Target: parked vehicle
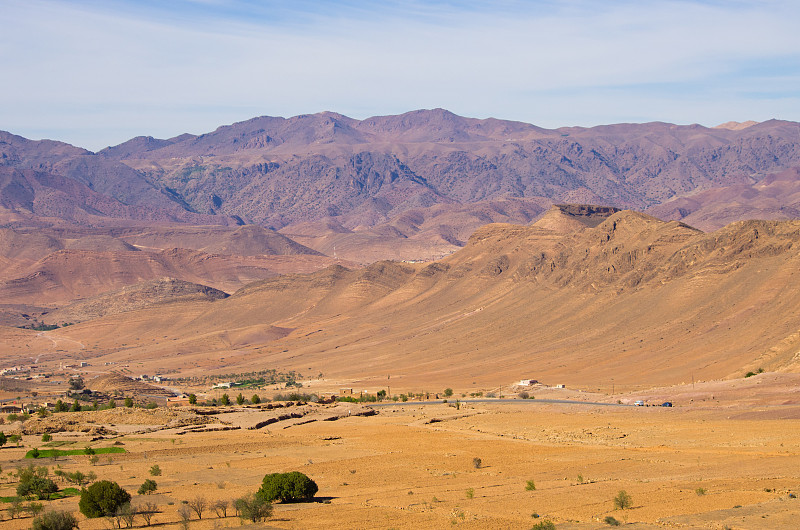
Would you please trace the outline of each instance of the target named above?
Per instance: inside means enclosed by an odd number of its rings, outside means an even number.
[[[673,406],[672,402],[671,402],[668,401],[661,404],[662,407],[671,407]]]
[[[644,406],[645,404],[643,400],[638,400],[633,404],[636,406]]]

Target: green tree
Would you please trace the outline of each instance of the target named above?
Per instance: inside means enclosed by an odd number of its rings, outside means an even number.
[[[245,399],[241,393],[239,393],[236,398],[236,403],[239,405],[243,405],[245,401]]]
[[[57,400],[54,406],[54,412],[59,413],[68,411],[68,406],[60,399],[58,400]]]
[[[0,447],[4,446],[8,441],[8,439],[4,432],[0,431]]]
[[[157,484],[154,480],[150,479],[146,479],[143,483],[139,488],[137,492],[140,495],[149,494],[155,492],[157,489]]]
[[[282,502],[295,502],[305,500],[310,500],[318,492],[318,486],[314,481],[304,474],[296,471],[286,473],[279,473],[267,474],[262,481],[262,485],[256,494],[269,502],[279,500]]]
[[[82,408],[77,398],[76,398],[73,403],[69,410],[72,412],[77,412],[82,410]]]
[[[632,507],[632,500],[629,494],[624,490],[620,490],[613,500],[615,509],[626,509]]]
[[[251,399],[251,403],[256,404],[262,403],[260,397],[256,394],[254,394]]]
[[[189,404],[194,405],[198,404],[197,403],[197,396],[193,393],[188,394]]]
[[[126,397],[124,400],[124,406],[128,408],[132,408],[133,406],[133,399],[130,397]]]
[[[234,506],[241,519],[245,520],[249,520],[256,523],[268,518],[272,515],[273,507],[269,501],[257,494],[255,495],[250,494],[235,500]]]
[[[229,397],[227,393],[224,393],[220,399],[220,404],[223,406],[229,406],[231,402]]]
[[[150,468],[149,472],[151,476],[159,476],[163,473],[162,472],[159,465],[155,464]]]
[[[444,396],[449,398],[450,397],[453,395],[453,389],[451,388],[446,388],[444,391]]]
[[[34,497],[40,500],[49,500],[52,494],[58,492],[58,487],[53,480],[45,477],[37,476],[33,476],[29,480],[19,483],[16,489],[17,495],[21,497]]]
[[[80,512],[88,518],[95,518],[107,516],[114,516],[120,506],[130,502],[131,497],[129,493],[119,486],[116,482],[105,480],[97,482],[82,490],[79,505]]]
[[[77,519],[72,513],[64,511],[48,511],[36,517],[33,521],[32,526],[32,530],[73,530],[79,528]]]
[[[116,402],[113,398],[109,400],[108,404],[109,408],[116,408]]]
[[[52,435],[48,433],[44,433],[42,436],[41,440],[46,443],[52,441]]]

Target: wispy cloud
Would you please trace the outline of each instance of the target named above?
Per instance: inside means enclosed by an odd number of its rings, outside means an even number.
[[[181,0],[172,2],[5,0],[3,10],[5,25],[1,37],[0,128],[32,136],[52,136],[97,149],[137,134],[169,136],[186,131],[203,132],[222,124],[262,114],[285,115],[331,110],[358,117],[440,106],[468,116],[518,119],[546,126],[656,120],[713,124],[731,119],[800,119],[800,96],[794,88],[800,75],[800,6],[791,1],[564,1],[444,2],[269,1]]]

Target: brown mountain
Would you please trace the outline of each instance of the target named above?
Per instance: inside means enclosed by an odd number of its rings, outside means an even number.
[[[800,165],[800,124],[775,120],[710,128],[659,123],[609,125],[590,128],[573,127],[550,130],[519,122],[461,117],[439,108],[358,120],[329,112],[290,118],[262,117],[234,124],[197,136],[188,134],[165,140],[139,137],[96,154],[55,142],[34,142],[4,132],[0,137],[0,167],[16,170],[17,185],[1,189],[0,204],[20,215],[35,202],[43,215],[66,217],[98,226],[99,220],[85,217],[95,212],[105,217],[180,221],[196,224],[248,222],[279,229],[299,223],[334,222],[356,233],[383,225],[396,225],[406,212],[433,207],[457,210],[468,204],[517,198],[541,204],[584,202],[642,209],[714,188],[758,184],[769,173]],[[74,181],[117,203],[109,204],[75,187]],[[440,239],[464,241],[464,234],[453,236],[443,229]],[[59,200],[60,194],[78,194],[79,200]]]
[[[665,220],[680,220],[704,230],[715,230],[733,221],[744,219],[766,219],[771,220],[800,218],[800,167],[796,167],[777,173],[771,174],[754,184],[743,184],[714,188],[666,202],[648,209],[650,214]]]
[[[426,264],[380,262],[356,271],[337,266],[309,275],[278,277],[249,285],[223,301],[179,303],[80,324],[58,333],[79,341],[96,343],[101,360],[119,362],[133,361],[169,369],[231,372],[267,366],[317,372],[336,379],[356,378],[384,385],[388,378],[424,388],[512,381],[524,377],[584,386],[601,384],[663,385],[709,378],[739,377],[747,370],[797,371],[800,321],[800,283],[793,280],[800,265],[800,221],[751,221],[734,223],[708,235],[677,221],[665,222],[636,212],[559,207],[532,226],[492,224],[475,231],[465,247],[440,261]],[[581,210],[594,217],[590,222],[578,221]]]

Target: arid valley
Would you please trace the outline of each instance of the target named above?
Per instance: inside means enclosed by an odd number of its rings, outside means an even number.
[[[28,528],[41,510],[73,513],[81,530],[116,527],[196,528],[607,528],[792,528],[800,513],[800,213],[800,124],[786,121],[731,123],[712,128],[655,123],[545,129],[518,122],[470,119],[438,109],[358,120],[331,113],[282,118],[263,117],[169,140],[140,137],[96,153],[55,141],[0,135],[0,394],[5,442],[0,448],[0,529]],[[319,489],[302,502],[275,502],[264,520],[250,520],[235,501],[258,491],[266,474],[296,471],[312,479]],[[88,518],[79,504],[81,489],[111,480],[131,494],[131,512]],[[42,497],[18,495],[24,472],[38,470],[59,489]]]

